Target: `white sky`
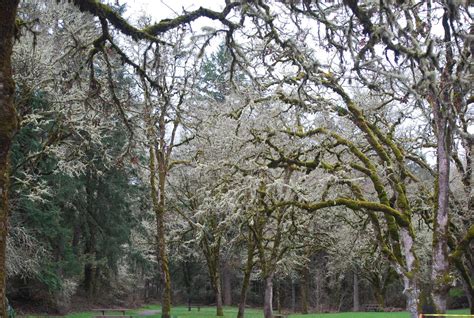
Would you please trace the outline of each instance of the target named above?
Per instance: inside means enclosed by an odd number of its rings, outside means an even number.
[[[203,7],[215,10],[219,10],[223,8],[225,4],[223,0],[124,0],[119,3],[127,2],[127,17],[137,17],[145,14],[152,17],[157,21],[168,18],[172,18],[183,12],[183,8],[187,11],[195,10],[202,6]]]

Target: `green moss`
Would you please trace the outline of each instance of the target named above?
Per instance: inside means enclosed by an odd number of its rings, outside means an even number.
[[[339,166],[338,164],[333,164],[335,165],[322,161],[321,160],[320,164],[323,169],[328,171],[330,172],[332,172],[336,171]]]

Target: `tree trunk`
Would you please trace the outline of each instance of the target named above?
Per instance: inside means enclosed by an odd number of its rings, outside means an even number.
[[[446,313],[446,305],[447,295],[449,288],[449,266],[447,246],[448,230],[448,209],[449,187],[450,161],[449,138],[449,131],[446,118],[438,119],[437,139],[437,182],[436,186],[437,201],[434,219],[433,244],[432,267],[432,274],[431,276],[433,284],[432,295],[434,305],[437,313]],[[438,114],[438,117],[444,117],[444,114]]]
[[[232,305],[232,290],[231,277],[231,273],[228,261],[225,261],[223,267],[223,301],[225,306],[229,306]]]
[[[275,299],[276,297],[277,312],[280,313],[281,313],[281,300],[280,293],[281,285],[281,281],[278,281],[276,288]]]
[[[165,154],[161,153],[158,158],[162,158],[159,162],[159,207],[157,215],[157,220],[158,250],[160,257],[164,285],[162,297],[162,318],[170,318],[171,302],[171,281],[168,256],[166,249],[165,228],[164,223],[165,207],[165,189],[167,173],[167,168],[163,158]]]
[[[156,253],[157,259],[161,267],[161,272],[163,284],[162,297],[162,318],[170,318],[171,300],[171,282],[169,269],[169,265],[166,248],[164,224],[165,202],[165,190],[166,172],[162,160],[160,160],[158,165],[159,169],[156,169],[156,155],[153,136],[154,132],[152,124],[149,123],[148,129],[149,139],[149,153],[150,183],[152,202],[156,220],[157,234],[157,248]],[[159,184],[157,188],[156,177],[157,173]]]
[[[374,288],[374,296],[377,303],[381,308],[384,308],[385,306],[385,295],[383,289],[379,287],[375,287],[377,288]]]
[[[215,298],[216,302],[216,316],[224,316],[223,307],[222,295],[222,291],[220,277],[219,264],[216,264],[216,268],[213,279],[214,281],[213,285],[214,285]]]
[[[359,282],[357,273],[354,270],[353,277],[353,311],[356,312],[360,311],[359,292]]]
[[[188,311],[191,311],[191,299],[192,281],[191,274],[189,269],[189,265],[186,261],[182,263],[184,282],[186,290],[187,297]]]
[[[273,274],[272,274],[264,278],[265,287],[264,298],[264,318],[273,318],[272,300],[273,296]]]
[[[406,228],[401,228],[400,230],[402,242],[402,248],[405,256],[406,268],[402,268],[398,264],[395,269],[402,278],[404,287],[404,294],[407,300],[407,311],[409,311],[411,318],[417,318],[420,307],[420,292],[418,284],[419,264],[414,249],[414,241],[410,230]]]
[[[321,296],[321,283],[322,279],[319,271],[318,270],[315,279],[315,303],[317,313],[322,311]]]
[[[470,314],[473,315],[474,315],[474,294],[473,296],[472,294],[467,296],[469,305],[470,307]]]
[[[163,200],[160,200],[160,207],[159,212],[156,216],[157,220],[157,241],[158,253],[160,261],[162,274],[162,280],[164,284],[163,288],[162,297],[162,318],[170,318],[171,302],[171,280],[170,276],[169,263],[166,251],[166,247],[164,227],[164,197]],[[160,197],[162,195],[160,192]]]
[[[419,309],[419,297],[420,295],[417,284],[413,282],[413,280],[408,277],[404,276],[406,277],[403,277],[404,293],[407,301],[406,308],[409,313],[411,318],[416,318],[418,317]]]
[[[253,262],[255,247],[253,240],[249,242],[247,257],[247,261],[244,273],[244,276],[241,289],[238,310],[237,318],[243,318],[244,316],[245,309],[246,303],[246,299],[250,283],[250,278],[253,267]]]
[[[205,236],[201,241],[201,247],[205,257],[208,269],[209,276],[212,288],[214,292],[216,307],[216,316],[224,316],[223,309],[222,292],[221,277],[220,254],[220,237],[214,242],[210,242]]]
[[[8,232],[8,224],[9,208],[8,197],[10,173],[9,158],[12,139],[17,127],[16,111],[14,105],[14,99],[15,85],[12,76],[12,69],[11,60],[15,30],[16,11],[18,6],[19,0],[6,0],[1,2],[0,7],[0,316],[7,317],[7,313],[5,304],[6,288],[6,243]]]
[[[433,283],[432,296],[434,306],[437,313],[442,314],[446,312],[446,302],[450,284],[449,271],[448,246],[448,217],[449,195],[449,184],[451,149],[452,132],[450,123],[453,114],[452,105],[452,88],[445,87],[452,79],[452,74],[455,63],[453,49],[452,50],[451,30],[449,24],[444,22],[451,20],[449,10],[445,10],[443,16],[444,40],[446,55],[446,62],[440,79],[439,90],[442,94],[435,101],[433,109],[433,114],[435,125],[435,131],[437,139],[437,177],[435,183],[435,199],[436,201],[434,215],[432,266],[431,278]]]

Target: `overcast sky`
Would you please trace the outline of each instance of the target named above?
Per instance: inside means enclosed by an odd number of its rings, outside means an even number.
[[[183,8],[188,11],[194,10],[200,7],[200,6],[216,10],[223,8],[224,4],[224,0],[125,0],[128,6],[127,9],[127,15],[131,17],[136,17],[144,14],[151,16],[157,21],[168,18],[172,18],[183,12]],[[122,4],[124,1],[120,1]]]

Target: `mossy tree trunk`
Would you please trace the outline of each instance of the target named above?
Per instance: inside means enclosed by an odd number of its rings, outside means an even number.
[[[165,138],[165,122],[164,115],[160,116],[159,121],[159,140],[157,145],[156,140],[155,124],[151,117],[151,109],[147,103],[145,118],[147,122],[147,132],[149,152],[150,187],[153,209],[155,214],[157,234],[156,241],[156,253],[160,266],[163,285],[162,298],[162,318],[170,318],[171,302],[171,282],[168,258],[166,248],[164,218],[166,206],[165,196],[166,184],[166,178],[168,174]],[[147,90],[145,96],[146,101],[149,102],[149,95]]]
[[[248,241],[246,267],[245,265],[244,275],[241,288],[240,295],[237,318],[242,318],[244,317],[247,295],[250,283],[250,278],[254,265],[254,261],[255,243],[253,239],[252,234],[249,234]]]
[[[201,246],[208,266],[208,270],[212,288],[214,292],[216,304],[216,316],[224,316],[223,308],[222,293],[221,280],[220,257],[221,241],[221,237],[212,237],[212,241],[205,235],[201,242]],[[216,223],[215,220],[210,220],[211,223]],[[213,224],[214,227],[218,224]]]
[[[419,311],[421,309],[420,296],[420,291],[418,279],[419,273],[419,262],[415,252],[414,242],[413,229],[401,228],[400,232],[402,241],[402,247],[405,258],[405,267],[402,268],[395,264],[395,269],[403,281],[404,291],[407,301],[407,311],[409,311],[412,318],[418,317]]]
[[[265,285],[264,298],[264,318],[273,318],[273,307],[272,309],[273,304],[272,299],[273,301],[273,276],[272,274],[270,275],[265,277],[264,280]]]
[[[337,94],[344,100],[350,120],[363,132],[366,140],[372,147],[378,160],[387,168],[383,170],[379,169],[377,160],[369,156],[355,144],[337,133],[324,128],[317,128],[303,133],[297,132],[289,132],[290,135],[302,137],[323,134],[333,138],[338,146],[344,145],[357,159],[358,163],[354,162],[350,165],[355,171],[362,172],[370,180],[378,198],[377,202],[367,200],[361,187],[355,183],[350,184],[355,199],[338,198],[311,204],[300,204],[296,202],[290,203],[310,211],[314,211],[327,207],[341,205],[354,210],[366,210],[373,227],[377,241],[382,251],[403,281],[404,285],[404,293],[407,299],[407,308],[410,312],[412,318],[417,318],[419,307],[419,262],[414,245],[416,234],[412,224],[412,212],[406,191],[407,177],[414,178],[406,166],[404,151],[393,139],[391,135],[385,133],[374,124],[369,121],[360,107],[337,82],[335,78],[329,73],[323,73],[321,83]],[[307,167],[307,162],[300,162],[301,166]],[[327,171],[331,172],[330,166]],[[392,193],[392,198],[388,196]]]
[[[163,318],[170,318],[171,298],[171,282],[169,270],[169,265],[166,251],[164,227],[164,215],[165,209],[164,194],[160,191],[159,196],[157,193],[158,189],[164,190],[164,182],[159,178],[159,184],[157,187],[156,180],[155,149],[154,145],[149,146],[150,163],[149,161],[150,173],[151,195],[156,220],[157,234],[156,240],[157,242],[157,249],[156,254],[160,264],[163,285],[162,302],[162,314]]]
[[[433,282],[432,296],[434,305],[437,313],[445,313],[448,292],[450,284],[448,250],[448,230],[449,188],[452,130],[451,123],[453,116],[451,97],[451,93],[444,85],[451,85],[451,77],[455,63],[453,50],[451,42],[451,27],[445,22],[450,20],[449,12],[445,11],[443,17],[444,36],[446,55],[446,62],[441,77],[441,81],[439,91],[442,93],[433,92],[430,99],[431,105],[433,109],[433,114],[435,126],[434,128],[437,140],[437,172],[435,184],[435,206],[433,219],[434,223],[433,238],[432,271],[431,277]]]
[[[159,180],[159,200],[158,207],[155,211],[157,227],[157,246],[158,250],[157,252],[159,256],[164,286],[163,285],[162,304],[162,318],[170,318],[171,302],[171,281],[168,256],[166,249],[165,228],[164,224],[165,206],[165,197],[166,173],[165,169],[160,163]]]
[[[6,0],[1,2],[0,7],[0,313],[1,317],[7,317],[5,304],[6,290],[6,243],[8,232],[9,203],[8,198],[10,173],[9,158],[11,145],[13,136],[17,128],[17,122],[16,111],[14,105],[14,99],[15,85],[12,76],[12,66],[11,61],[15,32],[15,20],[19,0]]]
[[[450,161],[449,156],[449,143],[447,134],[446,119],[440,119],[438,128],[437,167],[438,172],[437,177],[436,191],[437,195],[437,201],[434,218],[433,245],[432,268],[432,272],[433,290],[432,294],[433,300],[437,313],[446,313],[446,308],[447,294],[450,286],[449,275],[449,267],[447,241],[448,239],[448,209],[449,187]]]

